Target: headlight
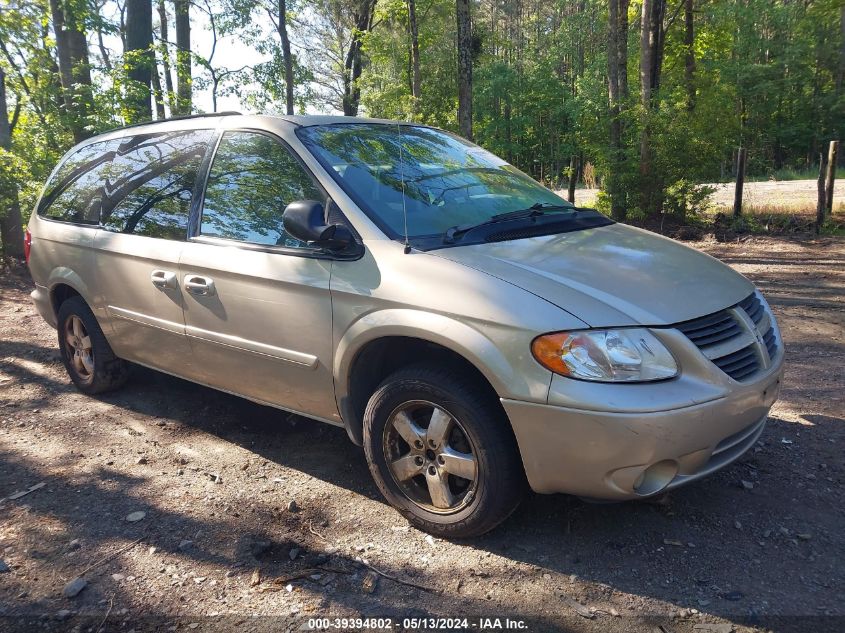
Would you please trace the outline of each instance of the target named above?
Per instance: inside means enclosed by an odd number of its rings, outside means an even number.
[[[635,382],[667,379],[677,375],[678,367],[672,355],[656,337],[643,327],[617,330],[595,330],[551,333],[539,336],[531,343],[532,354],[541,365],[558,374],[584,380],[604,382]]]

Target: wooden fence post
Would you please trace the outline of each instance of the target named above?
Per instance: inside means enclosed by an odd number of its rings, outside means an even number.
[[[826,201],[826,189],[825,185],[826,167],[826,160],[824,152],[819,152],[819,173],[817,183],[817,212],[816,225],[815,230],[818,235],[825,221]]]
[[[577,157],[573,155],[570,160],[568,190],[568,202],[575,204],[575,188],[577,177]]]
[[[736,184],[733,211],[733,215],[738,218],[742,212],[742,203],[744,182],[747,152],[746,148],[738,148],[737,161]]]
[[[836,176],[837,158],[839,143],[838,139],[830,142],[827,167],[825,213],[828,215],[832,214],[833,208],[834,182]]]

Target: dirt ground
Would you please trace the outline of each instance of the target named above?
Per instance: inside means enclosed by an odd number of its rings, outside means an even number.
[[[746,182],[743,191],[743,205],[746,210],[762,208],[784,212],[793,211],[814,210],[817,203],[817,180],[794,180],[792,181],[774,181]],[[711,199],[712,206],[716,208],[732,208],[735,194],[735,183],[718,183],[709,185],[716,190]],[[834,192],[833,207],[834,211],[845,209],[845,179],[837,179],[834,183]],[[576,189],[576,203],[585,206],[594,205],[599,189]],[[566,192],[557,192],[565,197]]]
[[[722,259],[760,285],[776,312],[786,341],[788,366],[782,394],[760,442],[738,463],[657,503],[594,505],[566,496],[529,496],[511,519],[487,536],[463,542],[437,540],[413,529],[379,497],[360,450],[348,441],[344,431],[140,368],[124,390],[93,399],[73,389],[59,361],[54,332],[37,316],[27,297],[32,284],[25,272],[5,271],[0,279],[0,499],[0,630],[144,631],[295,630],[314,617],[393,617],[395,630],[409,617],[468,617],[471,630],[495,630],[478,617],[511,617],[533,631],[688,633],[743,631],[845,631],[845,498],[843,494],[845,366],[845,240],[774,239],[766,237],[731,243],[701,242],[692,244]],[[79,576],[86,585],[74,598],[62,595]],[[11,494],[42,484],[27,495],[9,500]]]

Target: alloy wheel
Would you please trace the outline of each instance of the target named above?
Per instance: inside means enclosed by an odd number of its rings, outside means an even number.
[[[407,498],[420,507],[428,511],[441,514],[454,513],[467,506],[475,494],[478,478],[477,452],[471,439],[458,419],[438,405],[425,401],[412,401],[404,403],[392,412],[385,426],[383,441],[384,456],[393,479]]]
[[[87,384],[94,380],[94,359],[91,339],[87,332],[82,319],[74,314],[67,319],[64,328],[66,351],[69,360],[80,380]]]

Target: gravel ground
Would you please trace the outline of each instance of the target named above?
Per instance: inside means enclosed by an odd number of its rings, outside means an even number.
[[[787,346],[788,366],[783,392],[759,444],[735,465],[657,502],[593,505],[565,496],[529,496],[511,519],[490,535],[464,542],[439,541],[409,527],[378,495],[360,450],[347,441],[344,430],[294,416],[145,369],[137,369],[125,389],[94,399],[74,391],[59,361],[54,332],[38,317],[26,296],[32,284],[24,271],[5,270],[0,278],[0,499],[0,611],[0,630],[146,631],[295,630],[306,618],[393,616],[395,629],[407,617],[469,617],[473,630],[495,629],[477,617],[511,617],[533,631],[708,633],[736,631],[840,631],[845,629],[843,472],[845,372],[845,241],[753,238],[737,243],[699,242],[696,246],[719,257],[759,284],[778,315]]]

